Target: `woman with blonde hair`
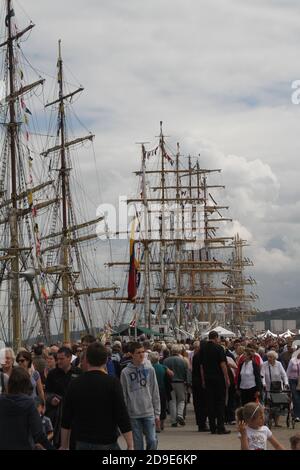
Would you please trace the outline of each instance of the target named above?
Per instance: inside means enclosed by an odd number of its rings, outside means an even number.
[[[288,387],[288,378],[286,373],[282,365],[278,360],[278,354],[272,350],[267,352],[267,361],[262,364],[261,373],[264,378],[265,384],[265,388],[267,392],[276,392],[281,391],[284,387]]]
[[[261,373],[263,378],[267,401],[270,397],[270,392],[279,392],[283,390],[283,388],[288,388],[288,378],[284,369],[281,363],[277,359],[278,355],[275,350],[271,350],[267,352],[267,361],[262,364]],[[279,407],[272,407],[272,415],[274,418],[276,428],[277,427],[281,427],[279,424],[280,411]]]

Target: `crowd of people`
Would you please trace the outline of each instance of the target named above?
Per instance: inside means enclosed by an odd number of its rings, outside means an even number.
[[[266,405],[273,392],[286,392],[290,396],[294,422],[300,422],[300,350],[295,350],[292,339],[272,338],[238,338],[231,340],[220,337],[217,332],[211,331],[207,340],[189,340],[167,344],[163,341],[155,341],[142,337],[137,341],[122,341],[120,337],[104,344],[91,335],[86,335],[77,343],[54,344],[48,347],[42,344],[20,349],[16,355],[11,348],[2,349],[0,376],[0,449],[67,449],[114,450],[119,449],[118,439],[122,434],[128,450],[155,450],[158,446],[159,433],[163,432],[166,426],[177,427],[185,426],[187,404],[192,400],[197,428],[200,433],[229,434],[228,426],[237,425],[242,449],[266,449],[267,441],[276,449],[284,449],[266,425]],[[281,427],[280,420],[282,410],[274,408],[272,416],[275,427]],[[300,450],[300,434],[295,434],[291,439],[291,448]]]

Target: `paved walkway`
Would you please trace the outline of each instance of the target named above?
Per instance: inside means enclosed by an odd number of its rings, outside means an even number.
[[[186,421],[186,425],[175,428],[172,428],[170,424],[170,418],[168,417],[165,423],[165,427],[164,431],[158,434],[159,443],[158,448],[160,450],[240,450],[240,441],[238,437],[237,426],[225,426],[232,431],[230,435],[213,435],[209,432],[205,433],[201,433],[197,431],[197,427],[195,423],[194,414],[192,405],[188,405]],[[277,439],[282,444],[288,449],[290,448],[289,439],[296,432],[300,432],[300,423],[296,423],[295,430],[286,428],[284,418],[281,419],[282,428],[274,428],[272,431]]]

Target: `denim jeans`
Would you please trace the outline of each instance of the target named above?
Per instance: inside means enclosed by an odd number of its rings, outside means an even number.
[[[109,444],[101,444],[86,442],[81,441],[77,441],[76,444],[76,450],[120,450],[120,448],[117,442],[116,442]]]
[[[157,450],[157,441],[155,425],[155,417],[144,417],[142,418],[131,418],[131,422],[133,435],[134,446],[134,450],[144,450],[144,441],[143,437],[145,434],[146,442],[146,450]]]

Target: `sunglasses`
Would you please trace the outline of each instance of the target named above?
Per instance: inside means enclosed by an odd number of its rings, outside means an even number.
[[[25,359],[20,359],[16,362],[19,363],[23,363],[27,360]]]

